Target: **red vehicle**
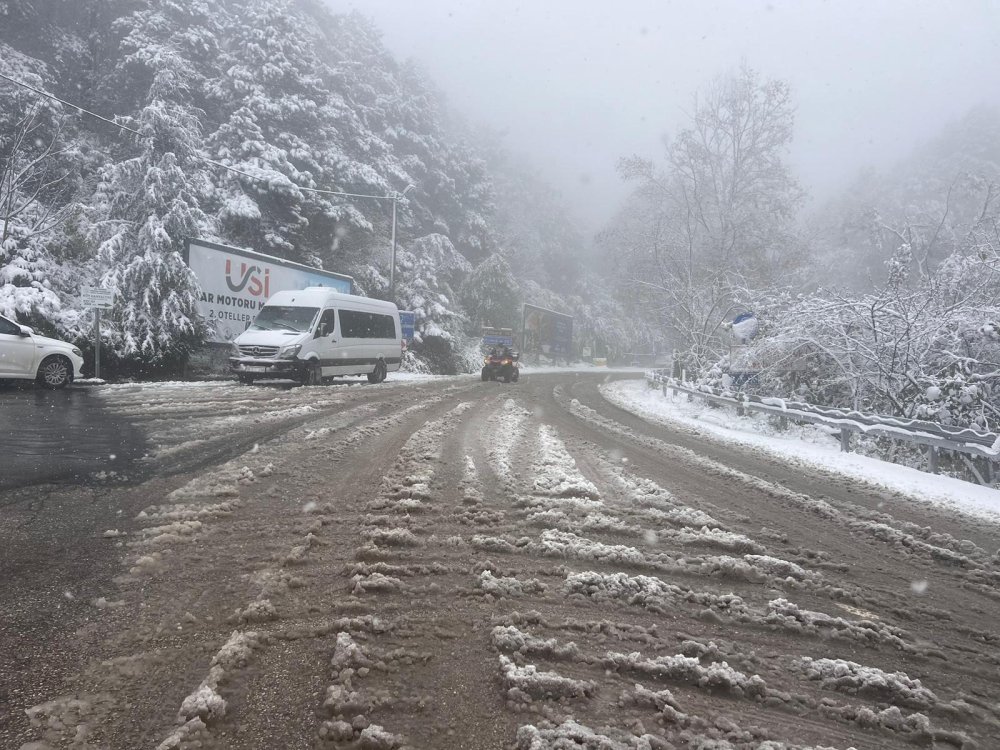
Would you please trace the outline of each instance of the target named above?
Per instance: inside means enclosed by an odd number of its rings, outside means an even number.
[[[494,381],[500,379],[504,382],[517,382],[519,378],[519,369],[518,354],[506,348],[499,352],[495,347],[484,359],[484,364],[481,374],[481,381]]]

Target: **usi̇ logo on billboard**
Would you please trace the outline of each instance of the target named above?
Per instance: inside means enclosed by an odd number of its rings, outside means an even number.
[[[264,269],[255,265],[250,265],[245,262],[240,263],[240,270],[234,279],[233,269],[234,264],[231,258],[227,258],[225,265],[226,282],[230,290],[235,293],[239,293],[245,290],[248,294],[266,299],[270,297],[269,289],[270,283],[270,269]]]

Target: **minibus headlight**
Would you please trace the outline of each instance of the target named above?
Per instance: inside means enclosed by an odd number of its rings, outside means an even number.
[[[278,357],[284,359],[294,359],[301,349],[301,344],[297,345],[293,345],[282,347],[279,352]]]
[[[231,356],[235,357],[239,357],[241,353],[239,347],[235,342],[231,344],[230,352]]]

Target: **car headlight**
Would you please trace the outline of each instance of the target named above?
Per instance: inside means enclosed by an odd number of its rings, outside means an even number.
[[[83,357],[82,351],[78,348],[74,346],[71,350],[74,355],[81,358]]]
[[[284,359],[294,359],[301,349],[301,345],[289,345],[281,348],[277,357]]]
[[[239,347],[235,342],[231,346],[230,352],[231,356],[237,357],[241,355]]]

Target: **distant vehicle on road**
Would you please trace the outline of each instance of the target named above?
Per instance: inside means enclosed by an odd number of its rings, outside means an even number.
[[[38,335],[30,327],[19,324],[15,321],[0,315],[0,379],[34,380],[44,387],[52,389],[62,388],[81,375],[83,360],[82,352],[70,343]]]
[[[252,384],[256,378],[291,378],[308,385],[319,385],[326,376],[366,374],[370,383],[378,383],[385,380],[388,373],[399,369],[405,344],[397,308],[390,302],[336,292],[324,287],[310,287],[303,290],[278,292],[271,296],[248,329],[234,340],[230,363],[231,369],[241,383]]]
[[[502,349],[494,348],[484,359],[484,363],[481,373],[481,380],[485,382],[501,379],[505,382],[517,382],[519,378],[519,366],[518,355],[507,348]]]

